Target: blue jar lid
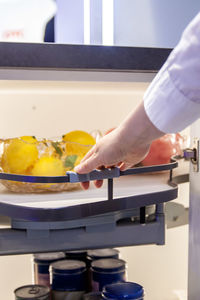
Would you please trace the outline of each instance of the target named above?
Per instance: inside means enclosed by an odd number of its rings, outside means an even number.
[[[102,259],[93,261],[91,265],[92,266],[92,270],[94,271],[106,273],[109,272],[115,272],[124,271],[126,266],[126,262],[124,260],[118,259],[112,259],[106,258],[108,259]]]
[[[65,253],[63,252],[53,252],[51,253],[42,253],[34,254],[34,261],[35,263],[44,264],[50,264],[55,261],[62,259],[66,258],[65,257]]]
[[[51,268],[53,273],[66,274],[74,274],[83,272],[86,268],[86,264],[82,261],[74,260],[60,260],[62,261],[58,261],[51,264]]]
[[[93,260],[101,259],[106,258],[116,258],[116,260],[119,256],[119,251],[117,249],[109,248],[107,249],[100,249],[90,250],[86,253],[88,253],[88,257],[92,259]]]
[[[103,299],[139,299],[143,299],[144,295],[144,290],[142,286],[136,283],[128,282],[124,282],[122,283],[118,283],[107,285],[103,288],[102,295]]]

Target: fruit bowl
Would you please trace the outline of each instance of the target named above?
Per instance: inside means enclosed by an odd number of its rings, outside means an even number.
[[[91,148],[95,142],[95,138],[89,139],[91,144],[86,144],[88,139],[82,139],[83,144],[73,141],[73,139],[68,133],[61,138],[53,140],[49,139],[38,139],[33,136],[25,136],[16,138],[4,139],[0,139],[0,171],[6,173],[23,175],[42,176],[64,176],[67,171],[74,171],[75,166],[79,164],[81,160]],[[62,183],[44,183],[22,182],[3,180],[0,182],[10,191],[18,193],[30,193],[53,192],[69,191],[80,188],[80,183],[70,183],[66,182]]]

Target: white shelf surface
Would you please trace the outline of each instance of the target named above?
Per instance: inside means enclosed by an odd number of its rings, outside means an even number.
[[[95,188],[92,183],[87,191],[79,189],[80,190],[57,193],[25,194],[21,194],[10,192],[2,185],[0,183],[0,203],[4,203],[22,206],[26,207],[43,208],[60,208],[73,206],[83,204],[104,201],[107,199],[107,181],[105,180],[103,187],[99,189]],[[119,198],[146,194],[165,191],[172,189],[174,187],[169,186],[167,182],[169,178],[169,172],[145,175],[135,175],[123,176],[114,180],[114,187],[113,198]]]

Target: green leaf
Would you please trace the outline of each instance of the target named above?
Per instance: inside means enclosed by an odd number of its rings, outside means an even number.
[[[71,171],[73,169],[78,156],[76,155],[70,155],[66,157],[64,164],[65,167],[70,168]]]
[[[63,153],[60,147],[58,145],[60,144],[57,142],[52,142],[52,145],[56,151],[59,155],[61,157]]]

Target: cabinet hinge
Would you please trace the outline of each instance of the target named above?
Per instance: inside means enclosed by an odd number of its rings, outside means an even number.
[[[191,161],[193,165],[193,169],[195,172],[199,172],[200,169],[199,162],[200,153],[199,140],[198,138],[194,138],[193,143],[193,148],[189,148],[185,149],[184,148],[183,155],[186,160],[190,160]]]

